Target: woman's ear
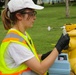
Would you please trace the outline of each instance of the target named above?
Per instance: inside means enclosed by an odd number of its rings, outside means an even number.
[[[22,20],[23,17],[22,14],[18,13],[16,13],[16,16],[18,20]]]

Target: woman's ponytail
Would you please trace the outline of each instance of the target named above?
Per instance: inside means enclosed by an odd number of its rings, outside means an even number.
[[[5,29],[7,30],[11,28],[12,26],[10,16],[9,14],[11,14],[7,12],[9,12],[8,9],[9,8],[7,8],[3,10],[1,15],[3,24]]]

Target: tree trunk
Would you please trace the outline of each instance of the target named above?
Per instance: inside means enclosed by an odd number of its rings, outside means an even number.
[[[69,4],[69,0],[65,0],[66,2],[66,17],[69,18],[70,16]]]
[[[11,1],[9,0],[5,0],[5,8],[7,8],[7,5],[8,1]]]

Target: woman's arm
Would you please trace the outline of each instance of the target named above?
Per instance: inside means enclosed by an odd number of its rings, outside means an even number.
[[[58,52],[55,47],[51,54],[48,55],[45,59],[46,60],[44,60],[41,62],[40,62],[34,57],[31,59],[26,61],[25,64],[31,68],[32,70],[41,75],[43,75],[53,63],[58,55]]]
[[[39,54],[38,56],[41,61],[41,58],[43,54]]]

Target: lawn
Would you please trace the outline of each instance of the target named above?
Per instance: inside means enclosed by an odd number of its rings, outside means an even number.
[[[44,5],[45,9],[37,11],[37,17],[33,27],[32,28],[27,30],[32,38],[34,42],[36,48],[39,54],[40,53],[44,53],[48,51],[53,49],[58,39],[62,33],[62,29],[59,27],[62,27],[64,24],[69,23],[76,23],[76,6],[70,6],[70,18],[66,18],[65,15],[65,5],[61,6],[55,6],[47,5],[48,4]],[[1,42],[4,37],[6,32],[3,27],[2,22],[0,17],[0,34],[1,32],[0,37],[0,44]],[[52,27],[53,29],[52,28],[49,32],[47,29],[48,26]]]

